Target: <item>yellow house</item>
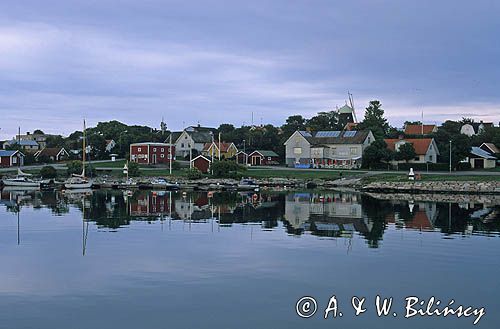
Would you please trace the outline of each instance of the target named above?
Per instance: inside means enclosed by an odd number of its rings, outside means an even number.
[[[238,151],[238,150],[234,143],[221,142],[220,145],[220,155],[221,159],[229,159],[234,157]],[[218,158],[219,154],[219,143],[217,142],[214,142],[210,143],[206,143],[202,151],[202,154],[207,157],[211,157]]]

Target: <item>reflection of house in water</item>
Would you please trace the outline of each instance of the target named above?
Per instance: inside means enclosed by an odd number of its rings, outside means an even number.
[[[386,216],[386,222],[391,223],[403,225],[407,228],[418,229],[434,229],[436,220],[438,216],[438,209],[436,203],[430,203],[426,202],[414,203],[410,202],[407,206],[407,211],[403,211],[395,212],[391,213]],[[406,203],[401,206],[406,208]]]
[[[310,231],[314,234],[321,235],[335,236],[350,235],[355,231],[362,232],[366,232],[370,231],[370,227],[367,222],[363,219],[362,205],[358,194],[344,193],[337,192],[324,194],[298,193],[287,195],[285,203],[285,219],[289,224],[289,231],[300,234],[303,231]]]
[[[166,216],[170,214],[175,209],[175,205],[174,201],[169,192],[159,191],[161,192],[150,192],[143,194],[138,195],[137,198],[133,198],[130,203],[129,207],[130,211],[130,216],[135,217],[157,217]]]

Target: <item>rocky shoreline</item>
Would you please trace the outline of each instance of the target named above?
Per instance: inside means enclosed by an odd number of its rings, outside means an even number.
[[[409,181],[407,182],[376,182],[363,186],[360,190],[365,192],[388,193],[405,193],[409,194],[428,193],[468,194],[500,194],[500,181],[487,181],[483,182],[467,181],[431,181],[425,182]]]

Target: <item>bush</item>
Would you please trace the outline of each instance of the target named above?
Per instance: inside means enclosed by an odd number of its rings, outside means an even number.
[[[233,161],[225,160],[220,161],[216,161],[212,164],[211,168],[214,177],[221,178],[232,178],[237,179],[241,178],[246,170],[246,168],[240,165]]]
[[[52,179],[57,177],[57,170],[52,166],[44,166],[40,171],[42,178],[47,179]]]
[[[128,165],[128,173],[130,177],[136,177],[140,175],[140,172],[138,163],[134,162],[129,162]]]
[[[203,175],[197,168],[190,168],[192,169],[188,169],[186,175],[188,179],[193,180],[200,179],[204,176]]]
[[[181,167],[180,163],[176,161],[172,162],[172,169],[175,170],[179,170]]]
[[[67,163],[67,172],[70,176],[74,174],[79,175],[82,173],[82,161],[76,160]],[[87,176],[94,176],[95,174],[95,169],[89,165],[86,165],[85,170]]]

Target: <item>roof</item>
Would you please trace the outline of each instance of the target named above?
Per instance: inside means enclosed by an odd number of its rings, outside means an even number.
[[[423,128],[423,133],[424,135],[432,133],[435,128],[436,130],[436,125],[429,125],[423,124],[425,125],[417,124],[407,124],[405,127],[404,133],[408,135],[422,135],[422,130]]]
[[[204,159],[210,163],[211,161],[210,159],[202,155],[199,155],[197,156],[190,161],[192,162],[199,158],[203,158]]]
[[[497,148],[495,144],[491,143],[482,143],[480,147],[484,146],[483,145],[487,147],[491,152],[492,153],[496,153],[496,154],[500,153],[500,150]]]
[[[348,131],[353,130],[354,130],[354,129],[358,124],[353,122],[349,122],[344,126],[344,130]]]
[[[251,153],[251,154],[257,152],[263,156],[266,157],[279,157],[279,155],[273,151],[267,150],[256,150]]]
[[[305,131],[298,131],[312,146],[331,144],[362,144],[367,138],[371,131],[320,131],[312,133]]]
[[[493,160],[497,158],[496,157],[487,152],[482,149],[478,147],[472,147],[470,152],[471,154],[485,159],[489,159]]]
[[[353,109],[349,106],[346,103],[345,105],[341,107],[338,111],[340,113],[349,114],[353,113]]]
[[[151,142],[140,142],[138,143],[133,143],[129,145],[132,146],[143,145],[158,146],[164,146],[168,147],[171,145],[167,143]]]
[[[177,132],[171,132],[172,138],[172,143],[175,143],[180,136],[181,136],[182,132],[183,131],[179,131]],[[169,143],[170,141],[170,135],[166,138],[165,143]]]
[[[213,134],[207,131],[200,132],[198,131],[192,132],[188,132],[186,131],[196,144],[197,143],[211,143],[213,140]]]
[[[13,155],[18,152],[22,154],[22,153],[16,150],[0,150],[0,157],[4,157],[7,156],[9,157]]]
[[[19,140],[12,139],[14,140],[9,141],[8,144],[13,145],[17,144],[21,146],[37,146],[38,148],[39,144],[36,141],[32,140]]]
[[[384,139],[387,145],[387,147],[393,151],[395,151],[395,146],[397,142],[404,141],[412,144],[414,148],[417,155],[424,155],[426,154],[429,147],[433,141],[433,139],[431,138],[415,139],[408,139],[404,138],[406,139]]]
[[[218,130],[216,128],[208,127],[206,127],[198,125],[199,126],[189,126],[184,129],[184,131],[189,132],[210,132],[214,133]]]
[[[65,149],[61,147],[57,148],[45,148],[40,151],[36,153],[36,157],[43,155],[46,156],[51,157],[51,156],[55,157],[56,156],[63,150],[67,153]]]
[[[227,152],[229,149],[232,144],[233,146],[233,143],[221,142],[220,145],[221,152]],[[212,144],[215,144],[215,146],[218,150],[219,146],[219,144],[218,142],[214,142],[214,143],[205,143],[203,150],[204,151],[208,151],[210,148]]]

